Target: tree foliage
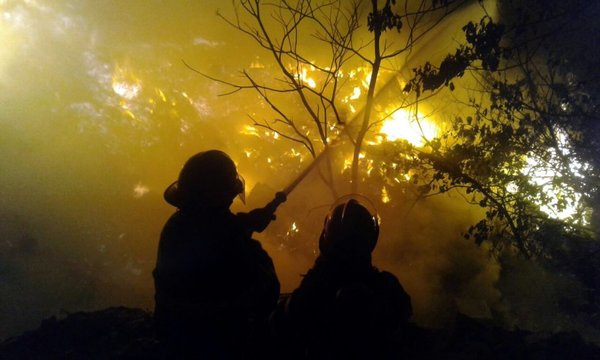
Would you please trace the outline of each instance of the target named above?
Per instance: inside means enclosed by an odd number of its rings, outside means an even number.
[[[528,257],[547,258],[554,252],[541,234],[550,228],[582,238],[593,238],[592,208],[598,203],[598,113],[595,87],[585,82],[593,63],[573,61],[577,54],[561,52],[555,43],[569,41],[564,32],[577,16],[592,6],[582,1],[571,3],[533,1],[526,7],[514,1],[499,2],[499,16],[486,15],[463,26],[464,42],[437,63],[429,61],[413,69],[413,75],[394,96],[400,104],[395,109],[413,109],[414,122],[421,131],[424,145],[420,147],[403,140],[383,142],[376,147],[364,144],[374,127],[391,114],[381,115],[384,89],[395,80],[399,70],[389,64],[410,54],[443,20],[469,2],[463,1],[380,1],[360,2],[299,0],[270,3],[254,0],[239,2],[235,18],[226,21],[252,39],[269,54],[275,65],[264,74],[243,70],[241,82],[213,78],[237,91],[250,89],[256,92],[262,101],[275,115],[273,120],[252,118],[256,126],[266,128],[302,146],[314,157],[342,134],[348,134],[352,147],[351,181],[355,191],[363,173],[371,173],[360,159],[363,152],[378,172],[364,188],[401,187],[420,198],[456,190],[467,202],[485,210],[485,217],[465,231],[465,237],[480,244],[487,239],[496,250],[513,249]],[[443,92],[462,106],[444,125],[447,131],[435,137],[425,136],[418,115],[419,104],[430,103]],[[360,98],[361,111],[349,115],[347,100],[362,80],[347,75],[361,66],[366,76],[367,95]],[[330,170],[328,181],[333,184],[333,174]],[[385,74],[393,80],[382,83]],[[306,76],[306,69],[311,69],[311,79]]]
[[[462,77],[471,64],[475,62],[480,62],[483,69],[493,71],[497,70],[500,60],[507,57],[504,49],[500,47],[500,41],[503,34],[503,25],[495,23],[490,17],[486,16],[477,24],[470,22],[462,28],[465,34],[467,44],[459,47],[454,54],[446,56],[437,68],[428,61],[423,66],[413,69],[415,75],[403,89],[407,92],[414,91],[418,98],[423,91],[432,91],[444,86],[449,86],[453,91],[454,85],[451,81],[458,77]]]
[[[540,234],[550,228],[585,238],[594,237],[590,217],[598,198],[599,174],[596,165],[600,149],[592,134],[598,134],[598,111],[594,89],[588,89],[575,73],[583,71],[576,61],[568,61],[575,55],[558,52],[554,35],[559,27],[563,32],[564,18],[574,14],[563,9],[551,7],[526,28],[533,36],[524,39],[522,31],[506,28],[487,17],[478,24],[469,23],[463,28],[468,44],[458,48],[455,54],[449,55],[436,67],[428,63],[414,70],[415,75],[404,90],[414,92],[417,98],[427,91],[433,91],[445,86],[454,91],[452,80],[470,71],[479,81],[480,89],[472,93],[464,104],[464,112],[451,120],[451,130],[431,142],[431,151],[419,154],[420,166],[432,175],[427,191],[446,191],[451,188],[461,188],[467,201],[487,209],[485,218],[469,228],[465,236],[476,241],[492,240],[498,249],[513,245],[522,254],[531,257],[551,257],[557,246]],[[526,24],[516,23],[511,26],[521,29]]]

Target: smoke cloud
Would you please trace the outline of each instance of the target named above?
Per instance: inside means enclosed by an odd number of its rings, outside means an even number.
[[[247,113],[260,118],[267,107],[253,94],[219,97],[224,88],[197,75],[182,63],[182,59],[195,68],[232,80],[243,67],[269,75],[265,54],[213,15],[221,1],[165,2],[106,1],[102,2],[65,0],[51,2],[0,0],[0,104],[0,169],[0,319],[0,339],[34,328],[47,316],[119,305],[153,308],[152,273],[160,230],[173,209],[162,200],[162,190],[174,180],[186,159],[196,152],[215,147],[230,153],[246,181],[248,206],[236,202],[234,210],[243,211],[265,204],[312,160],[307,153],[292,150],[289,142],[251,126]],[[502,266],[483,248],[463,239],[463,232],[481,216],[480,210],[467,205],[456,195],[444,195],[419,201],[402,192],[389,194],[391,201],[385,204],[376,199],[382,222],[382,234],[373,258],[376,265],[397,275],[412,298],[416,323],[432,326],[448,324],[457,313],[489,319],[507,310],[498,286]],[[274,259],[284,292],[293,291],[317,255],[317,241],[325,215],[335,198],[321,180],[320,169],[309,176],[277,211],[277,219],[266,232],[257,236]],[[443,44],[431,41],[413,53],[411,63],[441,56],[470,14],[466,12],[444,26]],[[347,192],[347,183],[340,182],[338,194]]]

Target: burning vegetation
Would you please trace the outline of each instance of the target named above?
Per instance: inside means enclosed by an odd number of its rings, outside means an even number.
[[[8,111],[0,123],[0,167],[9,170],[0,187],[13,201],[1,203],[3,271],[29,285],[27,294],[21,293],[16,280],[4,283],[0,297],[14,309],[43,279],[37,270],[24,265],[27,257],[69,268],[61,278],[59,267],[48,286],[76,276],[87,285],[65,294],[74,310],[124,304],[149,308],[152,302],[151,276],[159,230],[170,210],[162,202],[161,193],[183,160],[200,149],[221,148],[231,154],[246,182],[248,204],[234,204],[240,210],[262,205],[301,174],[306,174],[277,213],[277,219],[259,239],[274,259],[284,292],[293,290],[313,261],[322,220],[335,198],[348,193],[363,193],[375,203],[383,225],[374,263],[394,272],[412,298],[416,324],[436,327],[451,324],[458,313],[534,330],[573,329],[599,342],[600,276],[594,255],[598,254],[598,78],[594,70],[595,38],[584,42],[579,33],[597,37],[597,26],[592,20],[599,8],[584,1],[563,3],[494,1],[298,1],[288,2],[239,1],[211,16],[218,2],[196,5],[159,5],[149,13],[136,5],[115,5],[110,14],[133,12],[137,21],[128,27],[92,4],[73,6],[69,0],[50,5],[5,1],[0,26],[17,39],[10,54],[0,53],[1,82],[16,91],[7,95]],[[22,238],[35,238],[40,250],[13,257]],[[23,330],[43,316],[34,315],[30,323],[17,321],[0,336]],[[56,65],[49,80],[41,86],[33,81],[48,76],[40,63]],[[59,50],[78,49],[68,64],[63,62]],[[196,24],[198,13],[207,24],[189,29],[181,24]],[[53,300],[47,316],[59,310],[62,302]],[[157,30],[162,24],[166,32],[147,35],[149,26]],[[155,14],[173,13],[171,20],[157,20]],[[60,209],[50,217],[47,209]],[[24,170],[22,163],[36,164]]]

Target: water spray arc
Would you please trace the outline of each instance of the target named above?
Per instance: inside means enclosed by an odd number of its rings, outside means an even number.
[[[351,125],[359,118],[363,116],[364,109],[355,113],[353,117],[344,125],[344,129],[326,145],[322,151],[314,158],[312,162],[297,175],[281,192],[287,196],[313,171],[329,154],[333,147],[340,141],[342,136],[345,135],[351,138],[351,135],[349,131]],[[276,195],[276,197],[265,207],[274,213],[279,205],[285,201],[285,198],[280,195]],[[397,84],[397,76],[393,76],[385,84],[374,97],[376,101],[377,96],[388,90],[392,87]]]

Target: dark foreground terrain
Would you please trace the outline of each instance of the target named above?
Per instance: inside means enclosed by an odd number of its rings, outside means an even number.
[[[154,335],[151,313],[143,310],[121,307],[115,307],[93,312],[82,312],[71,314],[60,320],[53,317],[42,322],[40,328],[7,340],[0,344],[0,359],[160,359],[169,357],[162,354]],[[587,343],[576,333],[536,333],[520,330],[511,331],[462,316],[452,329],[432,330],[411,326],[403,336],[399,335],[394,352],[389,358],[428,359],[540,359],[600,359],[600,348]]]

